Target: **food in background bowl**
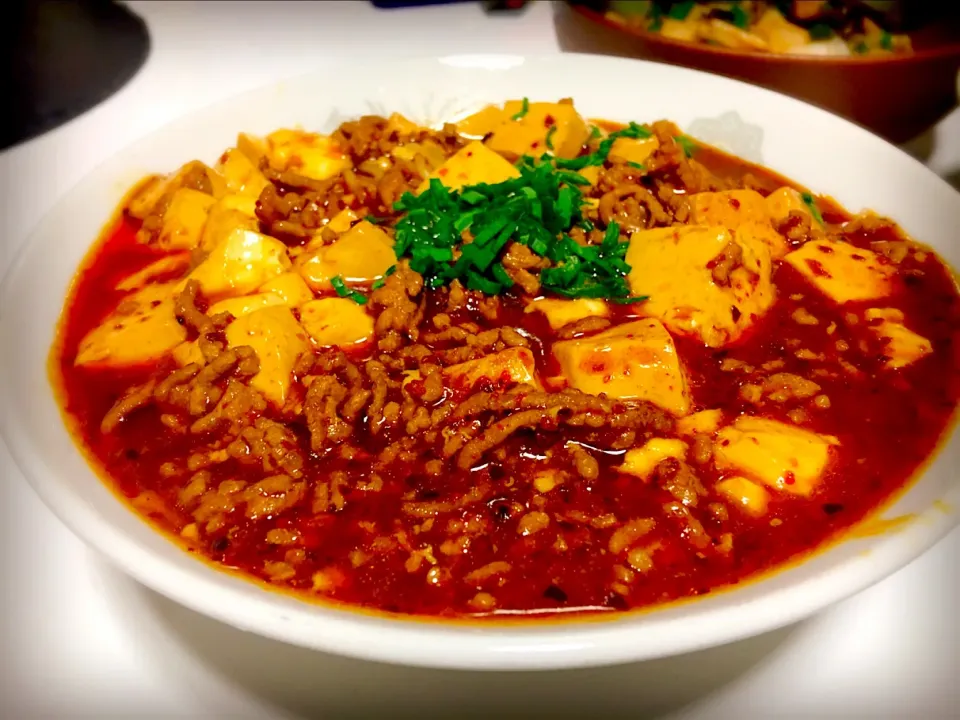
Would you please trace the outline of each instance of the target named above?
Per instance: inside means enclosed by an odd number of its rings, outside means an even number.
[[[883,26],[888,17],[868,4],[854,0],[790,0],[783,2],[750,1],[697,3],[690,0],[614,0],[605,14],[609,19],[672,39],[752,52],[839,57],[854,55],[885,55],[912,52],[909,35],[892,33]]]
[[[899,2],[900,14],[885,13],[883,23],[900,34],[908,34],[912,51],[833,55],[765,52],[675,39],[606,16],[611,3],[606,0],[573,0],[555,5],[555,30],[562,50],[645,58],[736,78],[797,97],[844,116],[898,143],[912,139],[946,115],[957,103],[956,82],[960,61],[960,5]]]
[[[691,140],[668,121],[624,125],[583,119],[571,102],[530,102],[524,97],[432,131],[397,115],[345,121],[331,136],[281,129],[263,138],[242,134],[212,168],[197,161],[139,184],[82,266],[68,297],[50,365],[67,422],[101,474],[139,512],[194,553],[301,596],[401,614],[453,617],[624,611],[717,591],[812,552],[900,491],[935,448],[956,409],[958,310],[955,278],[936,253],[908,238],[893,222],[868,212],[856,216],[770,172]]]

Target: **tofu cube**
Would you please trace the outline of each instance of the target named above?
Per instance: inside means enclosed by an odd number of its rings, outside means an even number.
[[[332,291],[331,278],[339,276],[350,286],[367,285],[384,276],[388,269],[398,263],[391,239],[382,229],[366,221],[360,221],[330,245],[321,247],[298,258],[297,270],[310,288],[315,292]]]
[[[690,393],[673,340],[663,325],[657,319],[643,319],[616,326],[595,335],[553,343],[553,351],[560,365],[562,374],[569,385],[586,393],[614,398],[646,400],[678,416],[687,414],[690,409]]]
[[[511,163],[479,141],[475,141],[465,146],[443,163],[431,176],[439,180],[445,186],[451,189],[458,190],[465,186],[483,183],[496,184],[518,177],[520,173]],[[429,178],[417,189],[419,193],[429,188]]]
[[[885,365],[889,369],[903,368],[932,353],[932,344],[928,339],[908,329],[904,324],[904,316],[902,311],[892,308],[877,309],[873,308],[866,311],[865,316],[870,329],[884,344],[884,354],[887,359]]]
[[[194,279],[199,283],[202,294],[210,301],[250,294],[265,283],[288,270],[291,266],[284,243],[271,237],[238,227],[231,231],[189,275],[187,279]]]
[[[261,392],[267,400],[281,408],[288,397],[294,365],[301,354],[310,350],[310,344],[306,332],[286,306],[274,305],[250,313],[238,318],[228,325],[225,332],[228,347],[251,346],[259,357],[260,370],[250,381],[251,386]]]
[[[724,479],[717,483],[716,490],[732,504],[740,508],[748,514],[757,517],[766,514],[770,497],[768,491],[760,485],[741,476],[734,476]]]
[[[642,165],[659,147],[659,140],[654,136],[646,138],[634,138],[620,137],[615,139],[608,154],[609,158]]]
[[[210,209],[216,201],[212,196],[187,188],[182,188],[175,191],[163,216],[163,220],[156,247],[166,250],[191,250],[199,246],[201,237]]]
[[[260,226],[255,214],[256,198],[230,194],[215,203],[210,209],[200,240],[199,246],[202,251],[209,252],[224,240],[235,230],[239,228],[243,230],[257,231]]]
[[[280,296],[288,307],[298,307],[313,299],[313,293],[299,274],[291,271],[280,274],[260,287],[259,292],[270,293]]]
[[[187,335],[185,328],[176,321],[174,300],[177,292],[177,283],[149,285],[124,298],[115,310],[79,342],[75,365],[100,368],[120,369],[145,365],[160,360],[186,339]]]
[[[246,154],[234,148],[226,151],[217,163],[216,168],[224,178],[229,192],[257,199],[269,182],[264,175]]]
[[[714,226],[720,226],[733,230],[743,229],[754,237],[763,241],[769,248],[772,259],[779,259],[786,254],[788,247],[785,239],[772,227],[772,220],[766,199],[756,191],[748,189],[738,189],[725,191],[697,193],[691,196],[693,219],[695,223]]]
[[[267,154],[272,166],[281,170],[290,170],[317,180],[324,180],[334,176],[350,167],[351,163],[349,156],[343,153],[330,137],[292,129],[282,129],[274,132],[266,137]]]
[[[799,212],[811,218],[812,214],[809,206],[803,200],[802,194],[795,189],[785,186],[768,195],[765,199],[766,208],[771,217],[777,221],[785,220],[791,212]]]
[[[629,450],[625,455],[623,464],[617,469],[621,472],[647,480],[651,477],[658,464],[664,460],[670,458],[681,460],[686,456],[687,445],[684,441],[676,439],[652,438],[645,443],[642,447]]]
[[[608,317],[609,309],[606,303],[602,300],[583,298],[570,300],[550,298],[537,298],[526,306],[525,311],[527,313],[538,311],[543,313],[552,329],[557,330],[569,324],[588,317]]]
[[[309,301],[300,308],[301,323],[315,343],[319,346],[336,346],[346,349],[365,344],[374,337],[374,324],[373,319],[362,306],[347,298],[331,297]]]
[[[744,231],[734,233],[722,226],[690,225],[638,231],[631,238],[625,261],[632,267],[628,279],[633,294],[650,296],[637,307],[641,313],[660,319],[673,333],[696,337],[709,347],[720,347],[736,340],[771,307],[775,299],[770,252],[765,242]],[[718,281],[713,268],[727,255],[739,257],[739,264],[732,267],[724,280]]]
[[[722,410],[718,409],[711,409],[701,411],[679,419],[676,424],[676,430],[679,435],[689,436],[698,434],[705,435],[713,435],[718,429],[722,421],[723,415]]]
[[[443,370],[447,385],[455,389],[471,390],[481,383],[481,389],[492,391],[506,388],[512,385],[519,384],[539,386],[537,377],[534,357],[530,350],[518,347],[508,349],[473,360],[449,366]]]
[[[807,497],[812,494],[828,466],[832,447],[838,444],[837,439],[771,419],[741,415],[733,424],[719,431],[715,448],[715,462],[720,469],[731,469],[776,490]]]
[[[895,268],[883,258],[869,250],[859,248],[848,243],[823,240],[809,242],[785,257],[785,261],[791,265],[807,279],[818,291],[840,305],[851,302],[875,300],[888,296],[892,291]]]
[[[281,296],[273,293],[262,292],[255,294],[222,300],[211,305],[208,309],[208,314],[213,315],[223,312],[228,312],[236,318],[243,316],[264,308],[276,305],[288,306]]]
[[[180,252],[164,256],[125,278],[116,285],[116,289],[123,292],[130,292],[141,289],[147,285],[164,277],[168,277],[180,274],[189,266],[190,258],[190,252]]]
[[[486,142],[490,149],[511,157],[526,155],[539,156],[546,152],[552,152],[556,157],[567,158],[576,157],[587,140],[589,133],[586,123],[571,104],[539,102],[528,103],[526,112],[522,114],[524,102],[517,100],[505,102],[503,121],[493,129],[492,134]]]

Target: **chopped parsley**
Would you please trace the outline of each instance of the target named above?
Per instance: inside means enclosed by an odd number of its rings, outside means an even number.
[[[337,295],[343,298],[348,298],[361,305],[368,303],[368,298],[361,293],[348,288],[341,276],[336,276],[331,279],[331,284]]]
[[[523,97],[522,101],[521,108],[518,112],[511,117],[512,120],[517,121],[523,118],[529,111],[529,100],[527,97]]]
[[[496,184],[476,184],[453,191],[434,178],[421,194],[405,193],[393,207],[404,214],[396,224],[395,254],[409,259],[410,268],[421,274],[427,287],[438,288],[456,280],[487,295],[496,295],[515,284],[500,260],[507,245],[516,241],[549,263],[538,275],[544,291],[569,298],[602,298],[621,303],[638,302],[646,298],[632,297],[626,276],[631,267],[624,260],[629,243],[621,238],[619,225],[610,222],[602,243],[582,246],[567,234],[576,226],[588,231],[594,227],[583,215],[584,198],[580,188],[590,183],[581,175],[570,170],[603,163],[615,138],[620,136],[639,137],[650,132],[634,124],[603,139],[601,147],[581,164],[544,155],[539,158],[524,156],[516,163],[521,176]]]
[[[889,51],[893,50],[893,40],[892,36],[889,32],[883,31],[880,37],[880,45],[882,49]]]
[[[808,192],[801,193],[802,200],[808,207],[814,218],[822,225],[825,223],[823,216],[816,203],[816,201],[812,194]]]
[[[869,47],[865,41],[861,40],[853,48],[854,52],[858,54],[865,54],[869,52]]]

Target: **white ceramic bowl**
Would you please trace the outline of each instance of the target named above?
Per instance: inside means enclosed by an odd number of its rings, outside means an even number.
[[[469,56],[336,67],[242,95],[172,124],[109,160],[66,196],[37,229],[11,267],[0,294],[0,387],[2,432],[16,462],[44,501],[75,533],[141,582],[178,602],[240,628],[301,645],[347,655],[413,665],[486,669],[552,668],[597,665],[676,654],[739,639],[797,621],[884,578],[928,549],[957,522],[951,508],[960,507],[960,445],[955,428],[922,477],[883,514],[887,517],[916,515],[895,533],[842,541],[803,564],[740,588],[674,607],[599,621],[517,625],[462,625],[390,619],[304,603],[217,571],[184,552],[140,520],[109,491],[87,465],[65,428],[46,377],[46,359],[67,287],[79,263],[128,186],[149,171],[169,171],[191,158],[213,161],[241,130],[261,133],[298,123],[310,129],[332,130],[342,118],[397,110],[420,122],[450,119],[483,104],[523,96],[545,99],[572,97],[587,116],[644,121],[668,118],[707,141],[719,142],[758,160],[817,191],[830,194],[850,209],[873,208],[898,220],[909,233],[935,247],[954,267],[960,267],[960,196],[921,164],[859,127],[797,100],[734,81],[667,65],[592,56],[564,55],[551,57]]]

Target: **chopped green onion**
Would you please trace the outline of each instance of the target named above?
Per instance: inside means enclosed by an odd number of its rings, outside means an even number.
[[[808,207],[813,216],[822,226],[825,222],[821,212],[818,207],[815,199],[812,194],[808,192],[801,193],[802,200]]]
[[[331,277],[331,284],[336,293],[339,297],[351,299],[361,305],[366,304],[368,300],[368,298],[362,294],[348,288],[340,276]]]
[[[892,36],[889,32],[883,31],[880,37],[880,45],[882,49],[889,51],[893,50],[893,40]]]
[[[636,169],[643,170],[645,170],[645,166],[642,164],[631,161],[627,161],[627,165]]]
[[[853,48],[854,52],[858,54],[865,54],[869,52],[869,48],[865,41],[861,40]]]
[[[523,97],[520,111],[519,111],[510,118],[515,121],[522,119],[529,111],[529,100],[527,97]]]
[[[395,250],[399,258],[407,258],[411,268],[422,276],[427,287],[438,288],[456,280],[473,290],[494,296],[516,285],[499,260],[511,241],[522,245],[550,263],[539,274],[542,290],[564,297],[630,300],[632,296],[626,277],[631,268],[624,259],[628,245],[616,223],[609,223],[601,245],[580,245],[567,234],[575,226],[591,232],[595,225],[582,215],[585,201],[581,188],[590,184],[577,170],[593,165],[603,165],[614,142],[619,138],[649,138],[650,131],[634,122],[602,139],[595,152],[577,158],[564,159],[545,154],[538,158],[523,156],[515,163],[520,176],[500,183],[471,185],[454,191],[435,181],[421,194],[405,193],[393,206],[405,214],[395,223]]]
[[[600,128],[594,125],[591,128],[588,140],[593,140],[599,138],[602,134]]]
[[[750,20],[749,15],[738,3],[731,8],[731,12],[733,17],[732,22],[737,28],[745,29],[749,26]]]
[[[696,3],[692,0],[685,0],[682,2],[675,2],[671,4],[667,13],[668,17],[675,20],[684,20],[689,14]]]
[[[687,158],[692,157],[694,153],[698,148],[698,146],[694,140],[684,135],[679,135],[674,138],[677,144],[681,146]]]
[[[812,40],[825,40],[833,37],[834,33],[833,29],[828,25],[824,23],[818,23],[811,26],[808,31]]]
[[[513,286],[514,282],[504,268],[502,264],[498,263],[492,267],[492,273],[496,281],[497,281],[505,288],[509,288]]]
[[[554,150],[553,141],[553,136],[557,130],[557,125],[552,125],[546,134],[545,139],[545,143],[547,148],[552,151]]]

